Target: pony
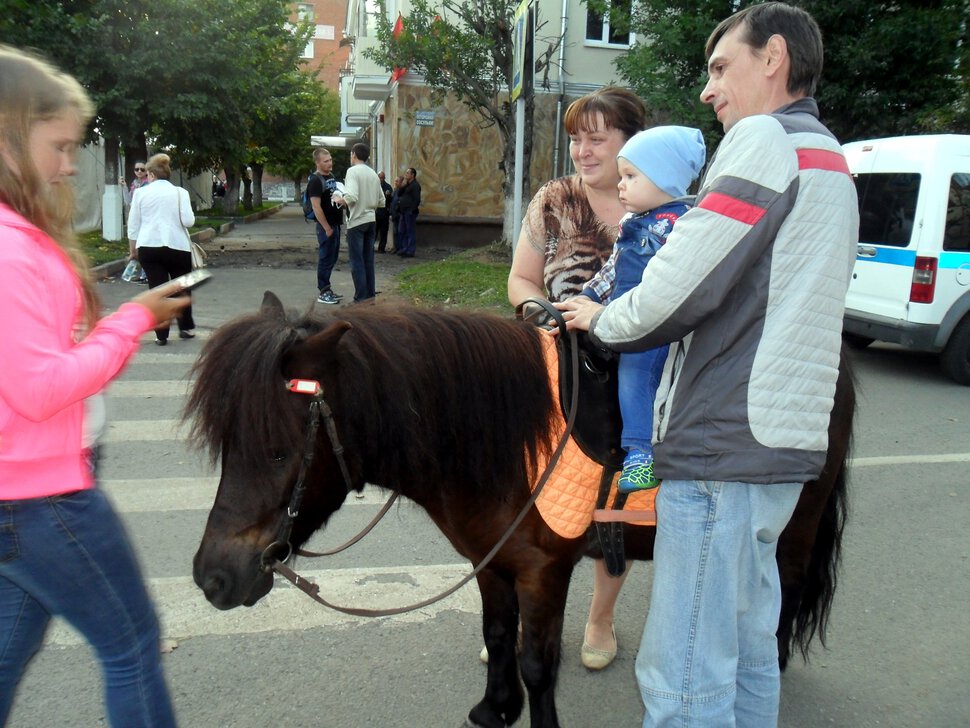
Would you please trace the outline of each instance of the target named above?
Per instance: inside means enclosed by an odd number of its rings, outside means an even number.
[[[239,317],[215,330],[194,367],[195,381],[184,411],[195,439],[221,466],[220,484],[193,565],[193,578],[212,605],[222,610],[255,603],[274,586],[264,553],[274,546],[283,521],[290,525],[289,543],[297,549],[339,509],[351,491],[361,492],[366,482],[399,493],[422,507],[459,553],[477,566],[524,509],[541,460],[552,452],[550,429],[562,415],[551,389],[537,329],[530,324],[487,314],[380,305],[353,306],[333,312],[288,313],[275,295],[267,291],[259,311]],[[558,728],[555,692],[566,598],[572,570],[582,556],[595,550],[586,538],[560,538],[531,507],[494,557],[476,576],[483,605],[482,630],[489,656],[484,697],[469,711],[465,725],[498,728],[514,724],[523,713],[526,689],[532,728]],[[852,380],[841,377],[826,471],[805,492],[778,550],[786,601],[779,641],[805,648],[816,631],[822,636],[832,594],[844,513],[844,470],[852,407],[845,411]],[[286,387],[292,380],[318,382],[329,411],[331,430],[308,430],[310,399]],[[652,528],[628,528],[627,543],[632,557],[652,557]],[[292,491],[298,487],[305,494],[297,514],[287,512]]]

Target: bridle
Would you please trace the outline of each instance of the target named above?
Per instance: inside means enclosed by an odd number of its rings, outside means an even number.
[[[319,585],[299,575],[285,563],[294,552],[290,538],[306,489],[305,478],[314,455],[317,433],[322,420],[325,427],[342,474],[348,494],[354,487],[343,453],[332,412],[325,399],[322,384],[316,380],[294,379],[287,382],[285,386],[290,392],[310,396],[311,400],[306,423],[306,431],[299,473],[286,510],[275,539],[260,555],[260,567],[263,572],[275,571],[320,604],[345,614],[370,617],[397,615],[426,607],[453,594],[478,575],[487,566],[508,540],[534,505],[559,461],[573,430],[577,412],[579,381],[578,349],[575,332],[567,332],[565,323],[558,311],[545,301],[530,299],[540,305],[558,324],[561,336],[571,336],[572,380],[572,393],[565,430],[529,498],[501,537],[481,561],[457,583],[440,594],[417,603],[401,607],[382,609],[353,608],[333,604],[319,594]],[[324,552],[308,552],[297,549],[296,554],[312,557],[335,554],[358,542],[384,517],[399,494],[394,491],[383,508],[359,534],[341,546]]]
[[[291,392],[307,395],[311,397],[306,423],[304,444],[299,473],[275,539],[264,550],[260,558],[260,569],[265,572],[274,569],[274,563],[285,563],[294,551],[290,540],[292,529],[299,512],[306,489],[306,475],[314,456],[318,430],[322,420],[327,432],[348,493],[354,488],[343,453],[332,412],[323,395],[323,387],[317,380],[293,379],[284,385]],[[329,555],[296,551],[304,556]],[[361,538],[374,526],[370,525],[357,539]],[[389,502],[393,501],[397,496],[395,492]],[[386,508],[378,515],[382,518]]]

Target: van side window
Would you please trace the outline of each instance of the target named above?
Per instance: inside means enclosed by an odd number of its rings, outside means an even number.
[[[914,173],[878,173],[853,175],[858,194],[860,218],[859,242],[904,247],[909,245],[913,228],[921,175]]]
[[[943,250],[962,251],[970,251],[970,173],[957,173],[952,176],[950,185],[943,244]]]

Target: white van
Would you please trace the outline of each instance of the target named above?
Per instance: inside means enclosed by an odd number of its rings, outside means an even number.
[[[845,155],[858,190],[860,217],[858,253],[846,301],[844,337],[848,344],[861,348],[876,340],[896,343],[917,350],[939,352],[943,372],[959,383],[970,386],[970,135],[927,135],[880,139],[844,144]]]

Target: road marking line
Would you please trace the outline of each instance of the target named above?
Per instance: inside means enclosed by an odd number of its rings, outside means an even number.
[[[108,494],[119,513],[161,512],[185,510],[209,510],[214,502],[219,479],[218,476],[200,476],[145,479],[108,479],[100,481],[100,485]],[[387,499],[387,493],[375,487],[369,487],[364,489],[364,497],[348,496],[343,506],[381,506]]]
[[[852,458],[849,463],[849,467],[879,467],[889,465],[903,465],[970,462],[970,453],[945,453],[941,454],[884,456]]]
[[[181,380],[117,380],[110,384],[107,392],[110,397],[143,397],[147,398],[166,397],[186,397],[193,382],[182,378]]]
[[[323,607],[287,582],[277,579],[272,591],[252,607],[221,611],[209,604],[191,576],[149,579],[148,585],[161,620],[163,637],[178,640],[213,635],[250,634],[279,631],[301,631],[315,627],[348,627],[368,621],[373,618],[348,615]],[[380,567],[305,571],[300,574],[321,585],[321,594],[329,601],[337,605],[370,608],[386,608],[416,603],[446,590],[472,570],[469,562],[420,566]],[[445,599],[416,611],[381,619],[404,623],[426,622],[444,611],[458,611],[481,615],[481,601],[476,582],[472,581]],[[81,644],[85,640],[71,627],[60,619],[53,621],[45,640],[45,644],[65,647]]]

